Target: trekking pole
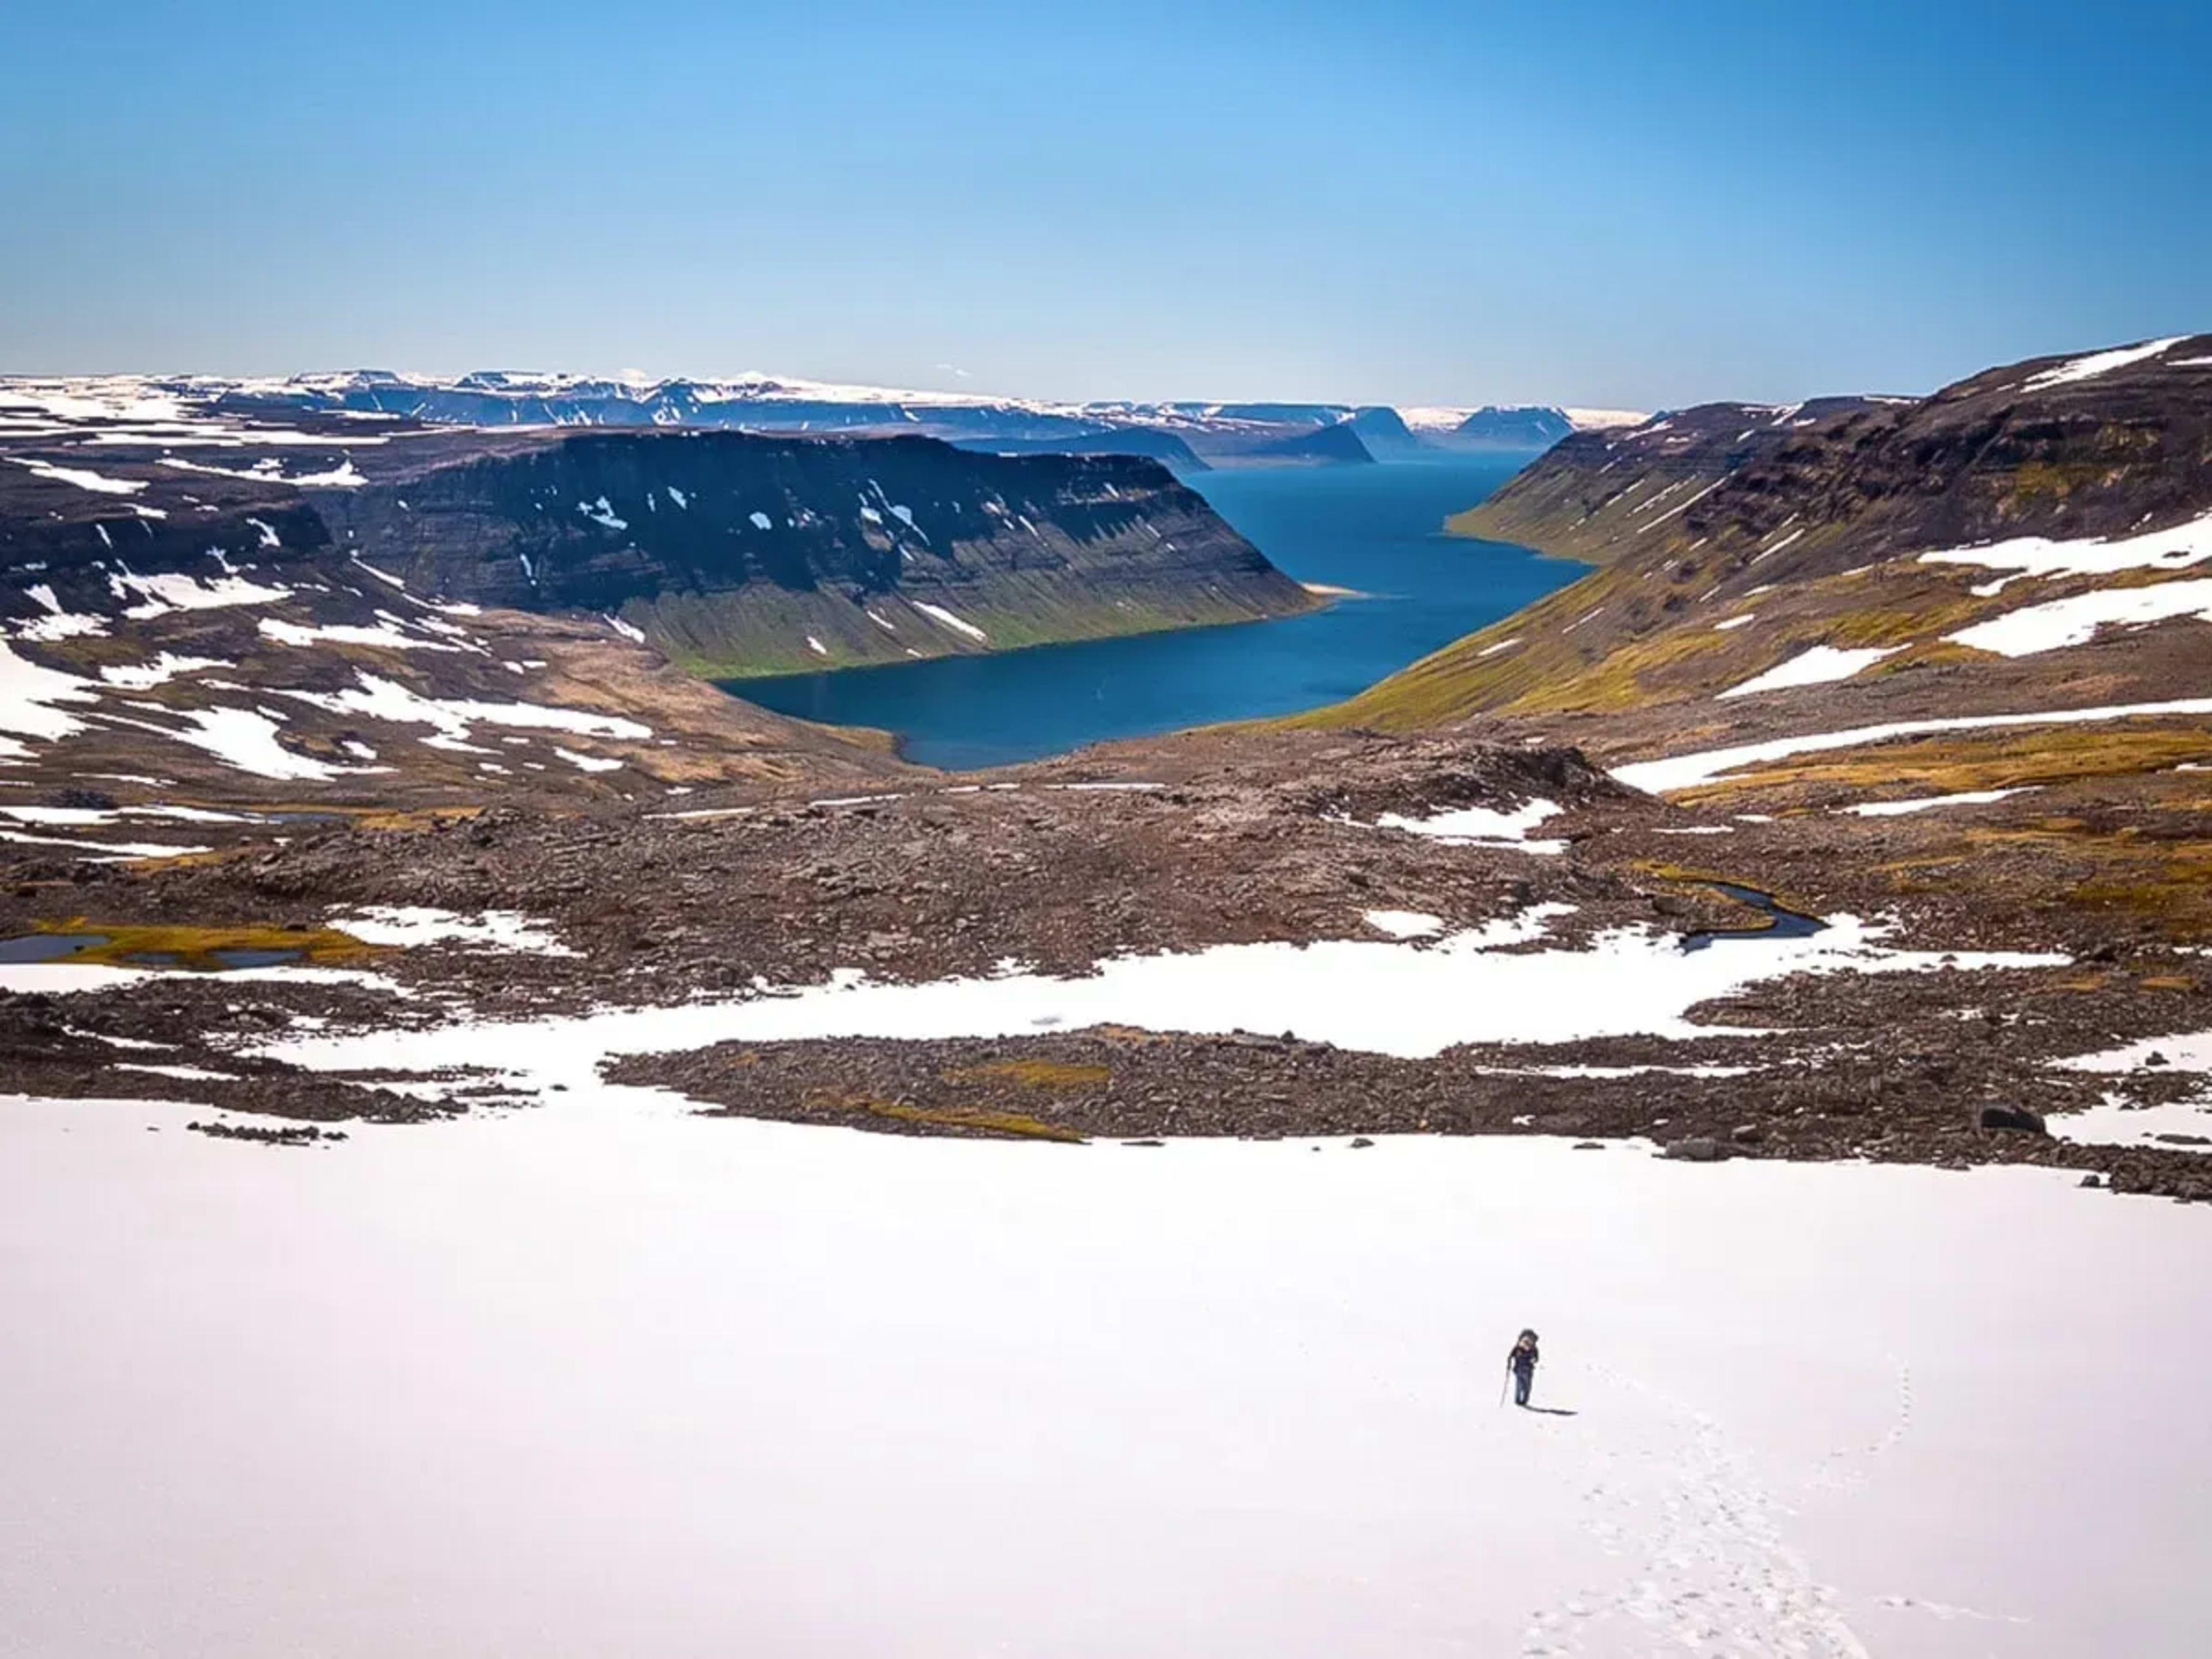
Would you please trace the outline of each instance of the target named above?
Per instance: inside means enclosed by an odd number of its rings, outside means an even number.
[[[1500,1396],[1498,1405],[1501,1408],[1506,1402],[1507,1393],[1510,1386],[1510,1367],[1506,1377],[1502,1378]]]

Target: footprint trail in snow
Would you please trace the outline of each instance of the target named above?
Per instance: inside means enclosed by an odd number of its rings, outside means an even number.
[[[1713,1418],[1603,1366],[1587,1373],[1594,1384],[1658,1410],[1667,1431],[1655,1444],[1626,1450],[1607,1443],[1587,1417],[1567,1426],[1600,1471],[1583,1498],[1583,1528],[1628,1569],[1624,1583],[1587,1591],[1532,1614],[1520,1651],[1523,1659],[1561,1659],[1578,1654],[1668,1650],[1798,1659],[1872,1659],[1829,1587],[1814,1580],[1805,1561],[1786,1545],[1777,1516],[1784,1509]]]

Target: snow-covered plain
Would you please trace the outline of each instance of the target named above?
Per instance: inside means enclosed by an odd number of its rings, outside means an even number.
[[[204,1107],[0,1100],[0,1320],[25,1340],[0,1374],[0,1593],[9,1650],[28,1655],[452,1659],[488,1655],[814,1656],[1388,1659],[1414,1654],[2052,1659],[2212,1650],[2212,1432],[2201,1408],[2212,1231],[2200,1210],[2077,1191],[2064,1173],[1747,1163],[1703,1168],[1534,1139],[1069,1146],[926,1140],[691,1116],[660,1096],[606,1089],[539,1112],[410,1128],[353,1127],[344,1146],[300,1152],[179,1133]],[[1545,1338],[1535,1414],[1498,1407],[1503,1349],[1524,1323]]]

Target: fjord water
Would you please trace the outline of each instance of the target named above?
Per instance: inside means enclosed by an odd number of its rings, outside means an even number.
[[[1357,466],[1218,470],[1187,481],[1275,563],[1300,581],[1355,589],[1358,594],[1301,617],[1031,648],[1017,652],[727,683],[733,693],[781,712],[836,724],[875,726],[898,732],[908,759],[957,769],[1028,760],[1097,742],[1228,720],[1292,713],[1346,698],[1408,663],[1573,580],[1583,568],[1514,545],[1443,536],[1443,518],[1482,501],[1531,457],[1516,454]]]

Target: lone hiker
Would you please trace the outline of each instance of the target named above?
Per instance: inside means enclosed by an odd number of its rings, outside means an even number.
[[[1538,1335],[1533,1329],[1524,1329],[1509,1352],[1507,1364],[1514,1377],[1514,1398],[1516,1405],[1525,1407],[1528,1405],[1534,1370],[1539,1362]]]

